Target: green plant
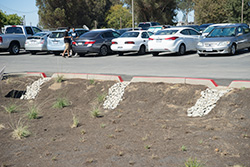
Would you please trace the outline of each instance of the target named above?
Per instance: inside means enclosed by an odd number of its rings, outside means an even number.
[[[90,79],[89,81],[91,85],[95,84],[95,80],[94,79]]]
[[[75,128],[79,126],[79,122],[78,118],[74,115],[73,116],[73,123],[71,127],[71,128]]]
[[[29,108],[29,112],[27,114],[28,118],[31,119],[37,119],[38,117],[38,110],[37,106],[33,105],[33,106]]]
[[[196,158],[193,160],[191,159],[193,158],[189,158],[185,163],[185,167],[203,167],[203,164],[198,162]]]
[[[145,147],[146,149],[150,149],[151,147],[151,145],[146,145]]]
[[[70,103],[69,102],[66,98],[58,98],[54,104],[53,103],[53,108],[60,108],[61,109],[65,107],[69,106]]]
[[[199,142],[199,144],[202,144],[203,142],[202,138]]]
[[[92,117],[97,118],[101,116],[100,111],[100,109],[98,108],[94,108],[91,112]]]
[[[105,128],[106,126],[107,125],[103,123],[99,126],[101,126],[101,128]]]
[[[18,107],[14,104],[11,104],[7,106],[3,106],[3,108],[4,108],[6,112],[10,113],[14,113],[17,112]]]
[[[98,94],[97,101],[98,99],[98,103],[103,103],[104,102],[106,97],[106,93],[104,93],[99,95]]]
[[[57,78],[55,79],[56,83],[62,83],[64,80],[64,76],[62,75],[57,75]]]
[[[241,87],[240,90],[242,90],[242,91],[246,89],[245,87]]]
[[[20,118],[16,125],[10,125],[11,127],[14,131],[12,133],[12,137],[15,139],[21,139],[25,137],[27,137],[31,134],[28,130],[28,126],[25,126],[23,122],[21,120]]]
[[[181,150],[183,151],[187,151],[187,150],[186,146],[182,145]]]

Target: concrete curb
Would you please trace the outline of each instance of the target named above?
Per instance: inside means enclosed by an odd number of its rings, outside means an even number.
[[[65,78],[72,78],[87,79],[92,80],[90,79],[99,80],[110,80],[114,81],[123,82],[123,78],[122,80],[121,76],[111,75],[96,74],[92,74],[78,73],[54,73],[52,76],[52,78],[55,78],[59,76],[63,76]]]
[[[233,81],[232,81],[228,87],[231,88],[250,88],[250,81],[235,80]]]
[[[131,81],[132,82],[151,82],[158,83],[156,82],[173,83],[189,84],[198,85],[203,85],[207,86],[211,88],[214,88],[218,86],[216,82],[214,80],[210,79],[191,78],[187,78],[183,77],[184,78],[167,77],[133,77]]]
[[[32,76],[41,76],[43,78],[47,78],[46,74],[42,72],[27,72],[26,76],[27,75]]]

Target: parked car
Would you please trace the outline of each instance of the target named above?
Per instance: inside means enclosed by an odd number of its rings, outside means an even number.
[[[159,25],[161,25],[157,22],[140,22],[138,26],[139,28],[140,26],[143,30],[147,30],[150,28],[148,27]]]
[[[89,31],[89,30],[81,28],[75,28],[76,33],[77,31],[78,36],[80,36],[85,33]],[[72,31],[71,29],[69,32],[69,36],[72,32]]]
[[[120,36],[121,35],[112,29],[97,29],[88,32],[82,35],[72,43],[72,48],[74,52],[80,54],[80,55],[84,55],[88,53],[98,53],[98,54],[103,56],[107,55],[113,51],[110,48],[110,47],[112,43],[112,39],[116,38]]]
[[[123,55],[123,53],[128,52],[138,52],[138,54],[145,54],[148,50],[148,40],[150,36],[151,35],[154,33],[150,32],[144,30],[138,31],[128,31],[123,34],[119,37],[112,40],[112,42],[111,49],[116,52],[118,52],[119,55]]]
[[[117,30],[118,33],[122,35],[124,33],[128,31],[132,31],[134,29],[132,28],[125,28]],[[142,30],[142,28],[140,27],[135,27],[134,30]]]
[[[48,51],[53,52],[53,54],[58,55],[64,51],[65,47],[64,38],[64,34],[65,30],[55,30],[57,31],[52,31],[47,40],[47,47]]]
[[[9,54],[13,54],[15,55],[19,53],[20,49],[24,49],[25,45],[26,38],[33,35],[38,32],[39,32],[43,31],[37,27],[31,26],[13,25],[9,26],[5,26],[5,30],[3,35],[0,35],[0,51],[7,51],[11,53]]]
[[[209,54],[228,54],[232,55],[236,54],[236,51],[241,49],[248,48],[249,52],[250,50],[250,32],[249,27],[239,24],[232,24],[232,25],[216,27],[213,30],[208,36],[200,41],[197,45],[197,51],[200,56],[203,56]]]
[[[192,28],[184,27],[172,27],[174,28],[170,28],[163,30],[159,31],[155,34],[150,37],[149,40],[148,44],[149,50],[155,56],[162,52],[169,52],[176,53],[179,55],[183,55],[187,51],[196,51],[196,46],[199,41],[201,37],[199,33],[199,32]]]
[[[150,32],[155,33],[158,31],[166,28],[170,28],[172,26],[168,25],[156,25],[158,26],[153,26],[149,27],[148,31],[152,31]]]
[[[187,27],[192,28],[199,32],[201,32],[201,31],[199,27],[201,26],[197,25],[184,25],[182,26],[177,26],[180,27]]]
[[[27,38],[25,44],[25,50],[30,52],[32,54],[36,54],[38,52],[44,51],[48,51],[47,46],[47,39],[50,34],[50,32],[41,32],[37,33],[32,36]]]

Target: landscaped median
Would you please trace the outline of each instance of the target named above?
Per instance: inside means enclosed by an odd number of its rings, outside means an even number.
[[[173,81],[166,77],[151,77],[150,81],[141,79],[146,77],[135,77],[129,82],[123,82],[120,76],[110,75],[56,73],[49,77],[42,73],[28,73],[17,76],[5,75],[0,85],[0,166],[7,166],[54,166],[122,166],[183,166],[192,164],[198,166],[226,166],[239,167],[250,166],[249,157],[250,152],[248,148],[250,137],[249,127],[250,89],[242,87],[236,89],[225,87],[231,91],[220,92],[221,87],[211,80],[203,79],[177,78]],[[187,111],[201,99],[212,98],[211,102],[217,103],[209,113],[205,112],[204,117],[187,117]],[[30,86],[40,79],[49,79],[45,82],[39,82],[39,91],[34,98],[28,100],[18,98],[9,92],[27,92],[26,86]],[[103,105],[109,96],[111,101],[107,102],[111,107],[103,108]],[[111,103],[115,99],[117,103]]]

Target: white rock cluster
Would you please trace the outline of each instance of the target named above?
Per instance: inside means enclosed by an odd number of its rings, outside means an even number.
[[[103,108],[106,109],[115,109],[119,103],[119,102],[123,100],[122,99],[124,92],[125,88],[129,85],[129,82],[120,82],[115,84],[110,88],[109,89],[108,94],[105,101],[104,100]]]
[[[31,84],[30,86],[27,86],[26,91],[27,92],[23,95],[22,95],[20,99],[27,99],[27,100],[31,99],[35,99],[36,96],[41,89],[40,86],[45,82],[49,81],[51,79],[49,78],[41,78]]]
[[[187,115],[191,117],[195,117],[199,116],[201,117],[206,115],[216,106],[216,102],[225,94],[231,91],[233,89],[213,89],[207,88],[206,90],[201,92],[201,96],[197,101],[195,105],[187,110]]]

